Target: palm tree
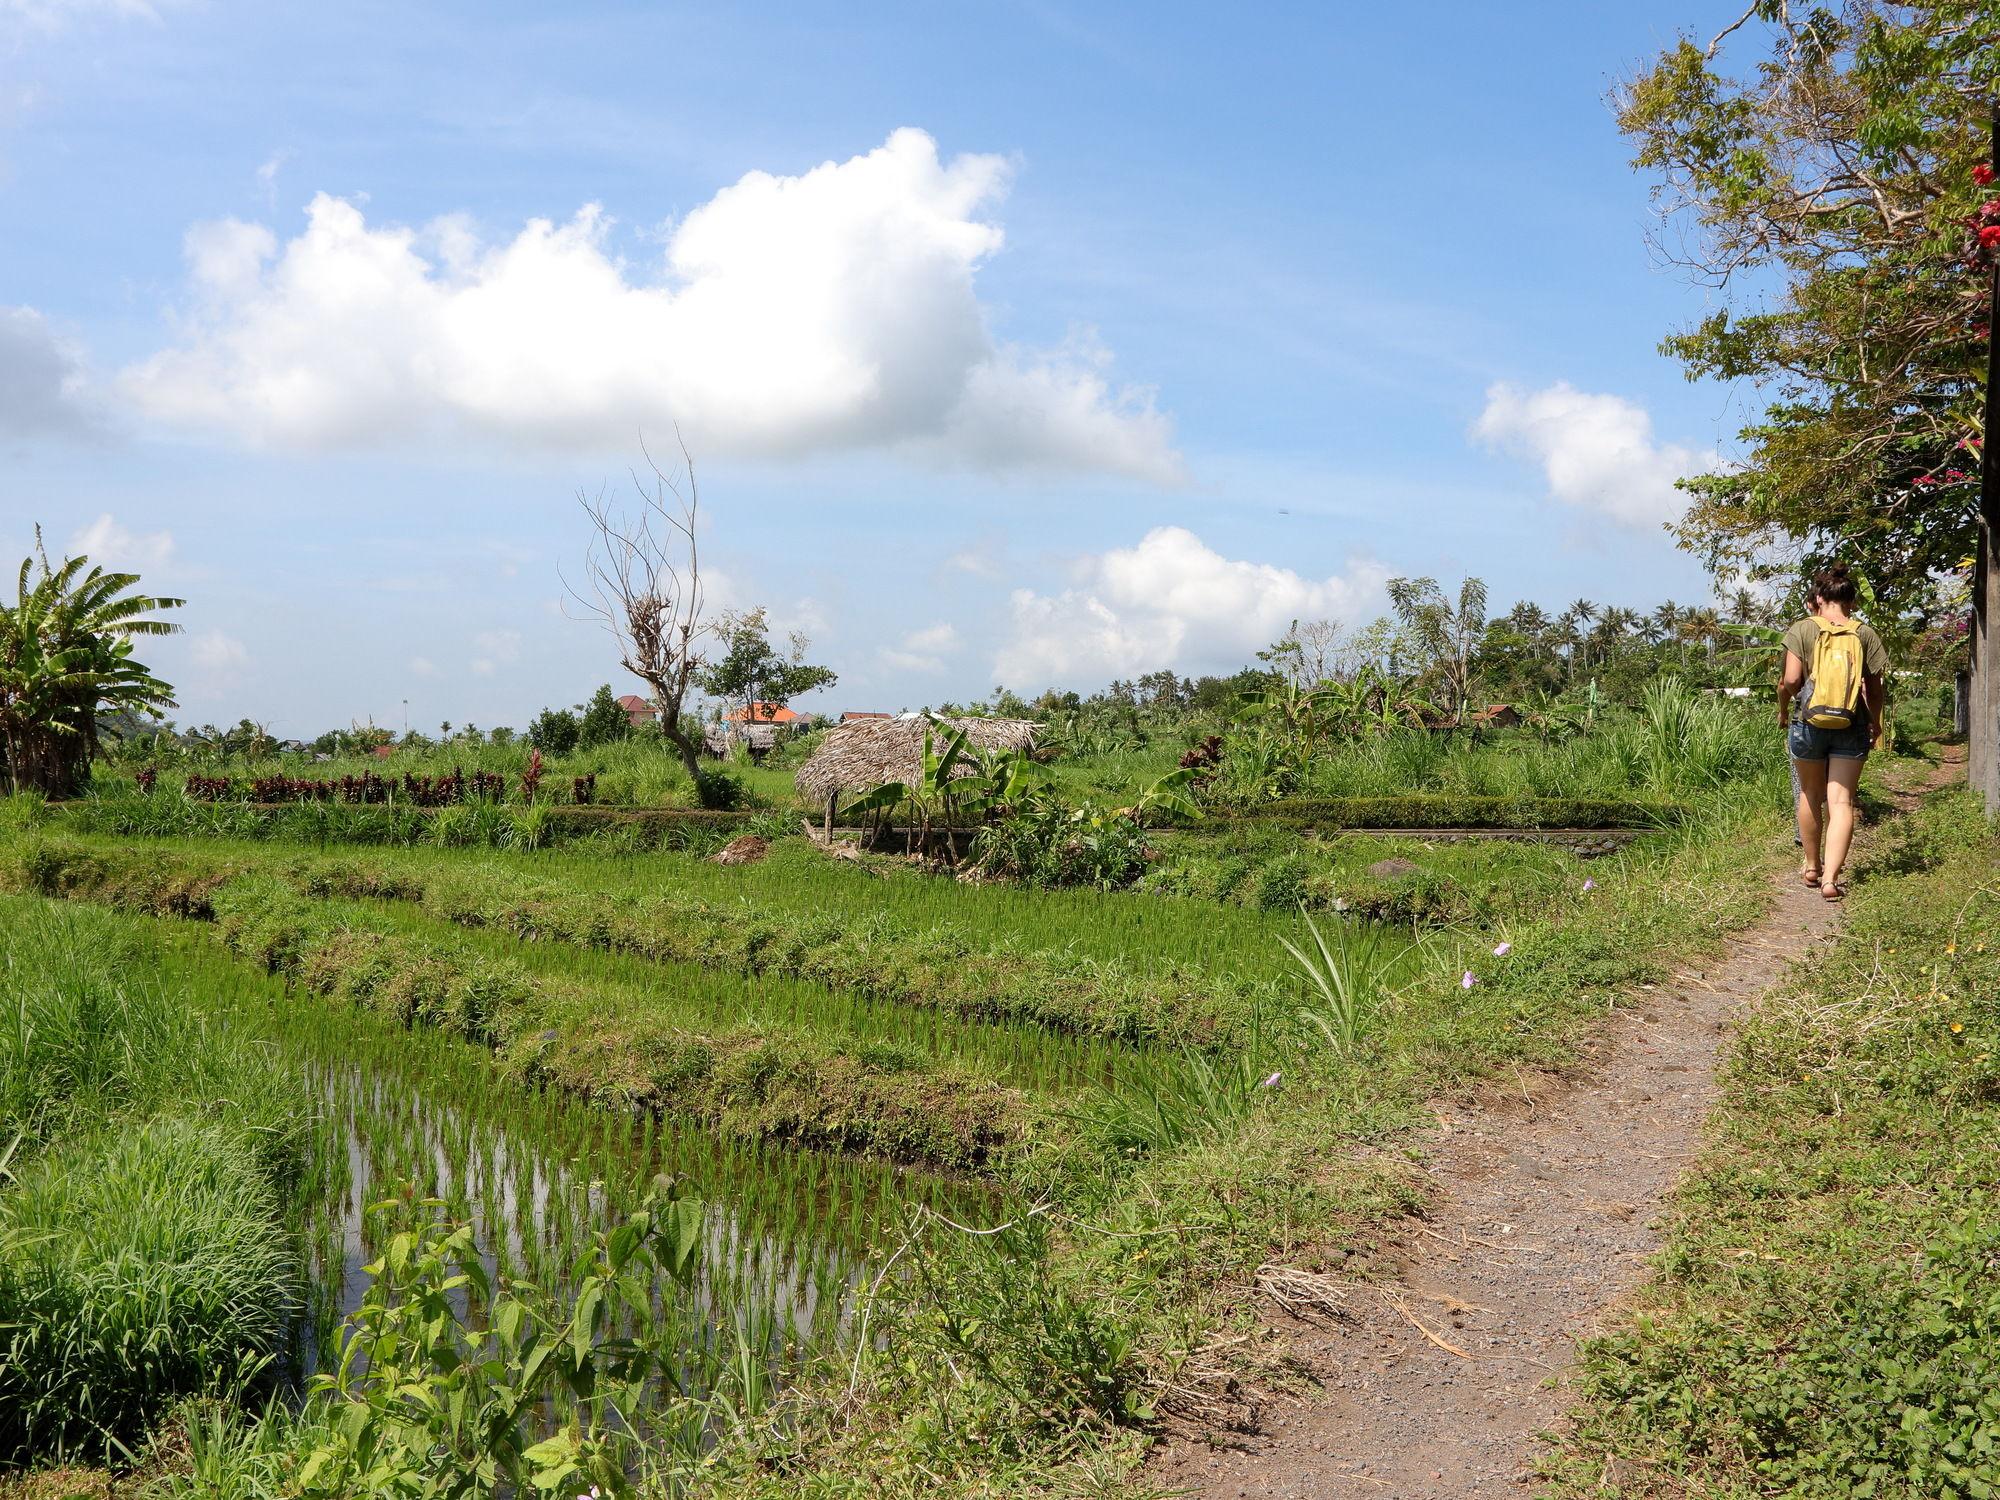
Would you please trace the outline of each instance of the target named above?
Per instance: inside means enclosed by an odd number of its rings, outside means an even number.
[[[1485,633],[1488,592],[1484,581],[1472,576],[1462,581],[1455,606],[1448,601],[1435,579],[1426,577],[1417,579],[1395,578],[1388,581],[1387,590],[1400,623],[1415,639],[1431,664],[1440,671],[1452,696],[1451,712],[1460,717],[1470,693],[1471,660]]]
[[[1681,631],[1683,638],[1701,645],[1707,657],[1712,660],[1716,652],[1718,642],[1723,632],[1723,621],[1720,613],[1711,606],[1690,607],[1684,612],[1681,624]]]
[[[1655,608],[1650,617],[1648,633],[1650,638],[1659,642],[1679,642],[1687,611],[1671,600],[1667,600]]]
[[[37,530],[40,576],[31,583],[36,558],[24,559],[19,571],[15,604],[0,607],[0,752],[13,791],[35,790],[52,797],[71,795],[82,786],[99,743],[98,716],[105,712],[149,712],[174,706],[171,687],[132,656],[132,637],[173,634],[180,626],[144,616],[183,604],[181,599],[132,593],[138,575],[106,571],[81,555],[51,567]]]

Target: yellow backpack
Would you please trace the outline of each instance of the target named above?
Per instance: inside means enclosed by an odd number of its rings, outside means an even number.
[[[1850,728],[1859,718],[1864,667],[1864,651],[1853,621],[1835,622],[1815,616],[1819,632],[1809,667],[1808,700],[1801,714],[1803,722],[1814,727],[1835,730]]]

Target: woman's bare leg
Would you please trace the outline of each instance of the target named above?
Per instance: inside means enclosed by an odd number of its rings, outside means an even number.
[[[1855,795],[1864,760],[1857,757],[1831,757],[1827,763],[1826,786],[1825,852],[1822,867],[1822,888],[1839,885],[1838,879],[1851,845],[1855,814]]]
[[[1803,854],[1803,872],[1823,871],[1820,854],[1822,830],[1821,808],[1827,796],[1828,763],[1823,761],[1794,760],[1798,789],[1796,816]]]

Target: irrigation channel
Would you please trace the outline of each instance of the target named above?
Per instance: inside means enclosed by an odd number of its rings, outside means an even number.
[[[225,956],[208,933],[171,923],[149,923],[160,942],[184,954],[204,971],[203,1002],[270,1049],[273,1065],[302,1079],[302,1100],[319,1115],[298,1224],[309,1283],[285,1380],[295,1388],[332,1359],[339,1324],[362,1303],[383,1225],[370,1206],[399,1196],[438,1200],[452,1219],[470,1223],[488,1272],[563,1293],[579,1254],[665,1175],[705,1205],[705,1245],[698,1278],[688,1292],[664,1288],[657,1322],[699,1369],[702,1354],[747,1347],[776,1384],[846,1331],[858,1291],[891,1246],[912,1205],[927,1205],[966,1223],[997,1222],[1005,1205],[994,1185],[755,1140],[724,1136],[640,1111],[619,1111],[509,1079],[483,1048],[429,1028],[410,1029],[370,1012],[301,995]],[[482,1310],[458,1303],[474,1327]]]

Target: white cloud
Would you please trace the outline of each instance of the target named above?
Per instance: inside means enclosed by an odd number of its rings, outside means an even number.
[[[242,641],[220,630],[211,630],[190,637],[190,654],[195,664],[206,671],[217,673],[232,671],[248,663],[248,652]]]
[[[81,433],[96,425],[87,397],[83,356],[77,345],[58,336],[39,312],[26,306],[0,307],[0,437],[32,437]]]
[[[72,535],[66,549],[69,555],[85,555],[94,562],[128,571],[142,572],[166,567],[172,560],[176,543],[170,531],[136,534],[120,523],[108,512]]]
[[[884,665],[894,670],[911,673],[936,674],[945,670],[945,657],[959,649],[959,636],[955,627],[947,622],[938,622],[907,634],[897,646],[881,648],[878,656]]]
[[[320,194],[309,204],[306,230],[282,246],[267,227],[234,221],[197,226],[186,242],[192,294],[176,344],[125,371],[123,388],[152,417],[270,446],[333,449],[449,435],[485,442],[628,450],[638,434],[677,423],[700,455],[791,456],[843,448],[892,447],[992,469],[1082,469],[1170,482],[1180,474],[1169,423],[1144,390],[1114,385],[1104,349],[1087,336],[1046,354],[995,342],[973,284],[980,264],[1002,247],[1002,229],[982,214],[1005,193],[1011,168],[1000,156],[966,154],[943,162],[927,133],[903,128],[876,151],[789,177],[751,171],[674,226],[660,267],[631,269],[608,248],[611,220],[593,204],[564,224],[537,218],[508,242],[485,243],[463,218],[442,218],[421,229],[367,223],[357,203]]]
[[[469,662],[470,671],[476,676],[490,677],[496,674],[499,667],[512,664],[518,659],[522,640],[521,632],[510,629],[495,629],[478,632],[473,636],[473,647],[478,654]]]
[[[1345,574],[1316,580],[1272,564],[1224,558],[1183,527],[1159,527],[1134,546],[1089,557],[1079,565],[1076,586],[1053,596],[1018,588],[1011,596],[1012,634],[994,662],[997,680],[1031,691],[1050,684],[1096,683],[1169,667],[1186,671],[1235,669],[1282,634],[1293,618],[1353,620],[1377,606],[1390,570],[1373,560],[1352,560]]]
[[[438,668],[432,660],[423,656],[415,656],[409,659],[408,668],[413,675],[422,678],[434,678],[440,675]]]
[[[1564,502],[1597,510],[1627,525],[1656,525],[1676,518],[1686,507],[1686,496],[1674,488],[1675,480],[1710,469],[1719,461],[1716,453],[1655,441],[1650,415],[1639,405],[1614,395],[1582,392],[1563,381],[1531,393],[1504,382],[1488,388],[1486,406],[1472,428],[1472,436],[1488,446],[1541,464],[1551,494]]]
[[[212,629],[187,637],[187,656],[192,668],[191,697],[204,701],[216,701],[232,697],[237,691],[250,658],[246,647],[241,640],[219,629]]]

